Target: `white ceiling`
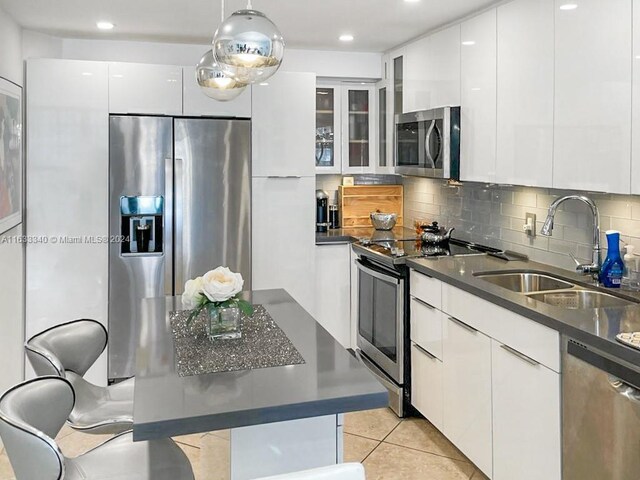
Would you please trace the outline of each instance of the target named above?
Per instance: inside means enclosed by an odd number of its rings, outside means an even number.
[[[253,0],[253,7],[265,13],[278,25],[284,36],[288,46],[296,48],[382,52],[431,30],[496,2],[496,0],[420,0],[416,3],[397,0]],[[25,28],[64,37],[79,38],[104,38],[202,44],[209,43],[220,18],[220,0],[0,0],[0,6]],[[107,33],[97,31],[95,24],[99,20],[108,20],[116,24],[116,28]],[[245,0],[226,0],[226,14],[246,6]],[[338,36],[350,32],[356,39],[348,44],[338,41]]]

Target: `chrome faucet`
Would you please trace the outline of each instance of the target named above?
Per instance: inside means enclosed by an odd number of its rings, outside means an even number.
[[[584,275],[591,274],[596,278],[599,273],[602,264],[601,257],[599,214],[598,209],[595,203],[588,197],[580,195],[569,195],[556,199],[549,207],[547,217],[540,232],[542,235],[551,236],[553,228],[555,212],[560,204],[567,200],[576,200],[584,202],[590,207],[593,217],[593,239],[592,264],[580,264],[573,255],[569,254],[577,264],[576,271]]]

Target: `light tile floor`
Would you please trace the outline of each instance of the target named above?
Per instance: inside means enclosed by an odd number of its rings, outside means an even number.
[[[345,414],[344,454],[346,462],[352,461],[364,463],[368,480],[488,480],[485,476],[433,426],[428,421],[421,419],[399,419],[389,408]],[[228,480],[229,462],[229,431],[219,431],[200,434],[188,435],[174,438],[191,461],[197,480]],[[85,435],[65,426],[56,439],[64,455],[76,456],[103,442],[108,436]],[[0,480],[14,480],[13,472],[3,449],[0,453]]]

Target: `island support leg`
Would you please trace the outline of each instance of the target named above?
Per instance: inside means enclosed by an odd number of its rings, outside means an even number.
[[[340,463],[343,459],[343,425],[343,414],[286,421],[231,429],[230,438],[231,447],[230,476],[231,480],[248,480],[266,476],[287,473]]]

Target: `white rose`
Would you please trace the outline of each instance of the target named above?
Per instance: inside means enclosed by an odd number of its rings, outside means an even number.
[[[184,288],[184,292],[182,295],[182,303],[186,308],[192,309],[196,307],[199,303],[202,298],[203,292],[203,277],[197,277],[197,278],[188,280],[185,284]]]
[[[225,267],[219,267],[206,273],[203,277],[203,292],[210,301],[215,302],[222,302],[230,299],[238,293],[242,291],[244,281],[241,274],[233,272]]]

